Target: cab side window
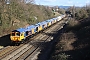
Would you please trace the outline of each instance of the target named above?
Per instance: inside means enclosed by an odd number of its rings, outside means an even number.
[[[20,35],[23,36],[23,33]]]

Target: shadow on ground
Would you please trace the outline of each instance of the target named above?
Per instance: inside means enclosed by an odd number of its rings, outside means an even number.
[[[11,41],[10,40],[10,34],[0,37],[0,46],[5,46],[3,47],[9,46]]]
[[[66,25],[65,24],[64,28],[63,28],[60,30],[56,32],[57,31],[52,31],[56,33],[52,34],[54,33],[47,33],[43,32],[43,34],[50,36],[52,36],[54,38],[50,41],[42,43],[42,45],[40,45],[40,50],[41,48],[40,54],[38,56],[38,60],[49,60],[49,59],[51,55],[54,50],[54,48],[56,44],[58,41],[58,39],[60,35],[63,31],[65,29]],[[39,42],[39,44],[40,44],[40,43]]]

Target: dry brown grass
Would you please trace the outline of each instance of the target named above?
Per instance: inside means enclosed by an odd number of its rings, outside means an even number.
[[[72,42],[73,44],[76,40],[75,35],[73,32],[69,32],[67,33],[63,33],[60,37],[60,42],[58,42],[58,44],[56,46],[56,53],[58,53],[62,51],[66,51],[73,50],[75,48],[72,46]]]
[[[75,47],[72,46],[72,44],[76,39],[74,33],[70,32],[66,33],[65,33],[61,35],[60,42],[59,44],[63,44],[62,47],[63,47],[63,51],[66,51],[71,50]]]
[[[81,22],[79,20],[79,22],[73,19],[68,21],[70,22],[69,23],[64,31],[60,36],[59,40],[60,40],[56,46],[55,45],[55,50],[53,55],[54,59],[55,60],[84,60],[89,60],[90,58],[90,21],[85,20],[87,21],[83,20],[85,21]],[[62,59],[61,58],[62,54],[62,53],[66,53],[64,54]],[[67,59],[65,58],[65,57],[65,56],[69,55],[67,58]],[[56,59],[57,58],[59,59]]]
[[[70,55],[65,53],[64,51],[67,51],[74,50],[74,48],[72,44],[77,40],[75,34],[72,32],[67,32],[69,33],[65,33],[61,34],[60,38],[58,39],[60,40],[57,45],[56,45],[54,54],[53,55],[51,60],[69,60],[67,59],[71,56]]]
[[[72,27],[80,24],[77,20],[73,19],[70,19],[72,20],[69,20],[69,26]]]

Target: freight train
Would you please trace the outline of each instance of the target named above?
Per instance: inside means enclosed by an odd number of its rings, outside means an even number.
[[[50,26],[55,23],[59,21],[66,16],[64,15],[60,15],[62,16],[58,16],[58,17],[47,20],[46,20],[42,22],[36,23],[38,24],[28,26],[24,28],[20,28],[12,31],[10,34],[10,38],[12,42],[21,42],[25,40],[26,40],[26,38],[35,34],[38,32],[39,32]]]

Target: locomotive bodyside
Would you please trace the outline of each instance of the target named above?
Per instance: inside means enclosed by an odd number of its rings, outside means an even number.
[[[33,25],[31,25],[25,28],[26,37],[31,36],[29,35],[35,34],[36,30],[35,32],[35,26]]]
[[[47,28],[47,23],[48,22],[45,21],[41,22],[42,26],[42,30],[46,28]]]
[[[50,19],[52,25],[53,24],[55,23],[54,19]]]
[[[51,26],[51,21],[50,20],[46,20],[47,24],[47,27]]]

